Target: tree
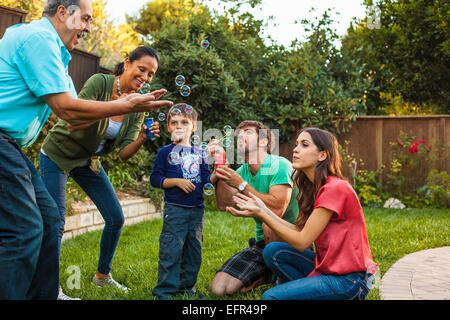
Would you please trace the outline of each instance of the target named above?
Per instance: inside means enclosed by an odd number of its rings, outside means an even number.
[[[281,129],[281,135],[284,141],[290,141],[292,133],[305,126],[316,126],[333,131],[345,130],[356,115],[366,113],[366,107],[364,99],[364,90],[371,85],[360,73],[345,73],[345,76],[339,77],[339,73],[349,65],[339,53],[333,43],[337,36],[335,32],[331,27],[332,21],[327,10],[323,16],[315,21],[302,21],[304,26],[310,33],[305,42],[294,41],[292,49],[276,48],[273,52],[268,67],[267,87],[270,104],[265,109],[270,119],[276,120],[275,126]],[[271,111],[275,105],[275,110]]]
[[[127,16],[128,23],[134,24],[135,30],[144,35],[148,35],[155,31],[160,30],[163,22],[169,18],[176,18],[182,20],[186,20],[189,15],[195,15],[204,11],[205,9],[204,5],[194,0],[153,0],[147,2],[138,12],[137,16]],[[176,20],[171,20],[173,24]]]
[[[206,7],[196,13],[181,19],[175,16],[167,17],[162,21],[161,27],[149,33],[148,44],[158,50],[161,56],[162,64],[152,84],[156,88],[165,86],[169,91],[166,97],[177,102],[185,102],[192,105],[198,111],[203,124],[203,129],[214,128],[221,129],[226,123],[234,127],[240,122],[247,119],[260,120],[273,129],[280,129],[280,141],[291,141],[291,136],[298,127],[308,125],[315,125],[337,131],[343,121],[351,120],[354,115],[365,111],[363,96],[364,86],[352,91],[347,89],[334,74],[335,70],[331,68],[331,61],[338,65],[338,51],[332,43],[337,36],[330,27],[331,21],[327,14],[315,24],[310,23],[311,35],[307,42],[303,43],[298,42],[291,51],[273,44],[267,46],[260,36],[263,22],[255,19],[249,12],[241,13],[231,10],[222,15],[211,13]],[[184,98],[178,94],[174,79],[177,74],[183,74],[192,90],[190,96]],[[211,42],[209,47],[205,50],[199,45],[204,38]],[[148,25],[145,17],[137,17],[136,24]],[[362,75],[358,74],[361,84],[368,85]],[[169,142],[167,137],[158,143],[163,144]]]
[[[376,4],[371,0],[365,0],[366,7],[375,7],[380,13],[380,26],[370,29],[367,24],[369,17],[349,28],[347,36],[343,39],[342,50],[343,54],[358,60],[360,65],[376,84],[381,94],[374,94],[371,100],[380,110],[386,100],[395,103],[395,99],[414,105],[417,110],[427,110],[431,109],[437,112],[449,113],[450,109],[450,37],[450,5],[449,1],[431,0],[379,0]]]
[[[92,2],[94,22],[92,24],[92,31],[80,43],[78,47],[80,49],[97,55],[101,57],[100,64],[105,67],[111,69],[119,62],[130,52],[140,45],[140,35],[133,29],[134,25],[129,23],[121,24],[115,26],[108,18],[104,10],[105,4],[105,0],[96,0]]]

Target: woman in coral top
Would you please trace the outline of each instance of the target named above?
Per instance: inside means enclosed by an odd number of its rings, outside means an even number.
[[[372,259],[362,207],[355,192],[349,183],[341,177],[341,158],[336,137],[327,131],[316,128],[307,128],[300,131],[293,154],[293,179],[299,190],[298,197],[299,213],[296,223],[292,224],[281,219],[267,208],[261,200],[255,196],[248,197],[239,193],[234,199],[239,210],[227,206],[227,211],[236,216],[261,218],[284,242],[272,242],[265,247],[263,254],[266,264],[278,277],[280,284],[263,293],[262,299],[296,300],[301,299],[325,299],[329,300],[342,299],[364,299],[369,292],[367,272],[377,269]],[[315,251],[309,249],[313,242],[315,246]]]

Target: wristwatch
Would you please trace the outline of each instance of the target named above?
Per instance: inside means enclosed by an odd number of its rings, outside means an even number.
[[[239,183],[238,190],[241,192],[243,192],[245,189],[248,183],[247,181],[243,181],[240,185]]]

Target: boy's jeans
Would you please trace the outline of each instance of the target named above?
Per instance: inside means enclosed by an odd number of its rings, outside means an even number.
[[[162,298],[167,298],[178,293],[194,293],[194,287],[201,264],[201,256],[203,236],[203,222],[204,208],[196,207],[191,208],[165,204],[163,216],[163,226],[159,241],[160,241],[158,272],[158,284],[153,290],[153,295]]]
[[[32,162],[28,159],[14,139],[0,131],[0,299],[56,299],[58,294],[59,271],[58,254],[58,239],[59,217],[57,206],[48,192]]]
[[[299,251],[285,243],[273,242],[267,245],[262,253],[266,264],[278,277],[282,284],[275,286],[264,293],[261,299],[266,300],[342,300],[359,299],[363,300],[369,292],[366,282],[365,272],[359,272],[336,276],[334,275],[321,275],[310,277],[305,277],[314,269],[315,259],[315,253],[311,250]]]
[[[104,274],[110,274],[112,262],[116,248],[118,244],[124,220],[123,211],[117,196],[103,168],[99,174],[94,173],[88,166],[83,167],[78,167],[71,170],[70,175],[92,200],[95,204],[104,219],[105,223],[100,243],[100,255],[97,270]],[[56,202],[58,207],[60,217],[58,251],[58,261],[60,252],[62,238],[65,224],[66,204],[66,186],[69,175],[65,173],[49,158],[45,155],[41,153],[40,158],[41,176],[51,195]]]

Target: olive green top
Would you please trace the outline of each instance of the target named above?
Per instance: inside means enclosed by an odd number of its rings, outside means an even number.
[[[109,123],[109,118],[100,120],[87,128],[81,130],[70,132],[67,127],[67,122],[60,119],[50,131],[43,143],[42,148],[46,155],[62,170],[67,173],[76,167],[84,166],[91,158],[90,167],[95,173],[99,173],[101,168],[99,157],[106,155],[118,147],[122,150],[126,146],[137,139],[143,123],[144,117],[144,113],[127,114],[124,118],[118,136],[113,140],[107,140],[102,150],[96,154],[96,152],[107,130]],[[115,75],[96,74],[87,80],[78,96],[81,99],[103,101],[110,101],[112,93]]]

